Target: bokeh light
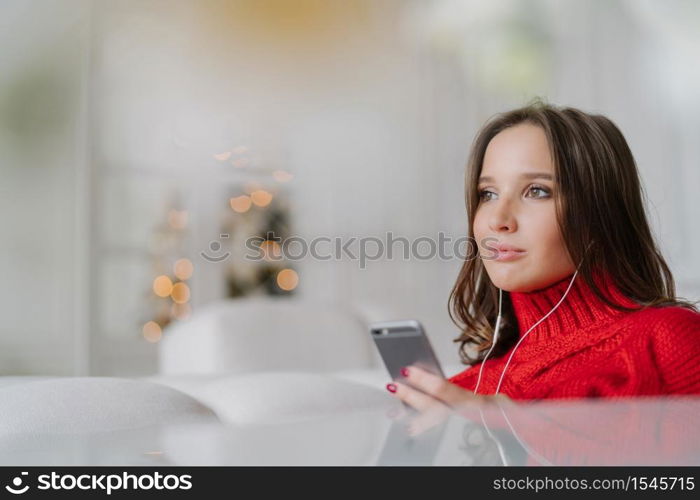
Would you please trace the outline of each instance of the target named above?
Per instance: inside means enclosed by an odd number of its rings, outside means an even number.
[[[185,210],[180,211],[173,209],[168,212],[168,222],[171,227],[175,229],[183,229],[186,227],[188,220],[188,212]]]
[[[284,170],[275,170],[272,174],[274,179],[279,182],[288,182],[292,180],[294,176],[290,173]]]
[[[231,156],[232,153],[230,152],[222,152],[224,153],[215,154],[213,155],[216,160],[220,161],[224,161],[228,160]]]
[[[230,199],[230,205],[233,210],[238,213],[242,213],[246,212],[250,209],[252,201],[250,197],[246,195],[240,195],[242,196],[235,197]]]
[[[156,295],[160,297],[168,297],[171,293],[173,289],[173,284],[170,278],[164,275],[160,275],[154,279],[153,284],[153,290]]]
[[[193,264],[189,259],[183,258],[177,260],[174,265],[174,273],[177,278],[181,280],[187,280],[192,276],[193,272]]]
[[[190,289],[186,284],[182,282],[177,282],[172,288],[171,297],[174,302],[180,304],[184,304],[189,300],[190,296]]]
[[[145,323],[142,330],[143,336],[148,342],[155,343],[159,341],[162,337],[162,330],[159,324],[154,321],[149,321]]]
[[[281,256],[281,246],[276,241],[272,240],[264,240],[260,245],[260,249],[263,255],[263,259],[267,261],[273,261],[280,260]]]
[[[279,287],[283,290],[288,291],[292,290],[296,288],[299,280],[298,275],[294,270],[290,269],[282,269],[277,275],[277,283]]]
[[[254,204],[260,207],[264,207],[270,204],[272,200],[272,194],[267,191],[263,190],[256,190],[251,193],[250,196],[251,199]]]

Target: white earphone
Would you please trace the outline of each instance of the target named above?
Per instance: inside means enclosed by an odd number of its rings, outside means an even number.
[[[561,304],[571,288],[578,273],[578,269],[583,261],[583,259],[577,268],[565,293],[556,305],[544,316],[533,325],[528,330],[520,339],[511,353],[507,361],[496,388],[494,395],[498,394],[505,374],[508,366],[519,345],[530,332],[550,315]],[[482,363],[480,368],[476,386],[473,393],[476,395],[478,390],[484,365],[496,344],[498,339],[499,330],[501,319],[502,293],[502,289],[499,288],[499,310],[496,323],[494,330],[494,336],[491,347],[487,353]],[[586,252],[590,248],[591,242],[586,249]]]

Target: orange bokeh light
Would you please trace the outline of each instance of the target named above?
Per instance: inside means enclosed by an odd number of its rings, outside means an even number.
[[[171,227],[175,229],[183,229],[186,227],[188,220],[188,212],[185,210],[179,211],[172,208],[168,213],[168,222]]]
[[[294,270],[290,269],[282,269],[277,275],[277,283],[279,287],[283,290],[288,291],[292,290],[297,287],[299,279],[298,274]]]
[[[162,330],[159,324],[154,321],[149,321],[144,324],[142,331],[144,337],[148,342],[155,343],[159,341],[162,337]]]
[[[182,304],[186,303],[190,297],[190,289],[186,284],[182,282],[178,282],[173,286],[171,294],[172,299],[175,303]]]
[[[279,182],[288,182],[293,179],[294,175],[284,170],[275,170],[272,174],[274,179],[278,181]]]
[[[193,272],[193,264],[189,259],[183,258],[176,261],[174,265],[174,273],[177,278],[181,280],[187,280],[192,276]]]
[[[230,152],[221,152],[223,153],[215,154],[213,155],[216,160],[221,161],[225,161],[229,159],[231,157],[232,153]]]
[[[236,197],[230,199],[230,205],[233,210],[239,213],[243,213],[249,210],[251,206],[251,198],[245,194],[240,196]]]
[[[153,290],[156,295],[160,297],[167,297],[171,294],[173,287],[172,281],[169,277],[164,275],[160,275],[154,279],[153,284]]]
[[[281,254],[281,247],[276,241],[270,240],[265,240],[260,244],[260,248],[263,254],[263,260],[269,261],[280,260]]]
[[[269,205],[272,199],[272,194],[267,191],[263,190],[256,190],[251,193],[250,197],[253,203],[258,206],[263,207]]]

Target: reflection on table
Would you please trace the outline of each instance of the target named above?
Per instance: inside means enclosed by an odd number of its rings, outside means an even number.
[[[633,398],[614,400],[568,400],[490,405],[453,412],[419,435],[412,437],[404,430],[408,416],[397,419],[388,418],[384,410],[358,412],[273,424],[236,426],[207,420],[92,434],[0,435],[0,465],[377,465],[557,465],[700,465],[700,429],[696,423],[700,408],[700,396],[660,398]]]

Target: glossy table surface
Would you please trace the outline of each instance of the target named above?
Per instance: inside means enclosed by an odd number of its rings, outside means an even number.
[[[405,425],[426,416],[408,413],[392,418],[384,410],[355,412],[272,424],[236,426],[209,419],[192,420],[179,423],[100,433],[8,435],[3,437],[0,458],[1,465],[237,465],[458,465],[535,465],[700,465],[700,397],[634,398],[610,400],[572,400],[495,404],[448,413],[426,420],[430,423],[418,435],[410,436]]]

